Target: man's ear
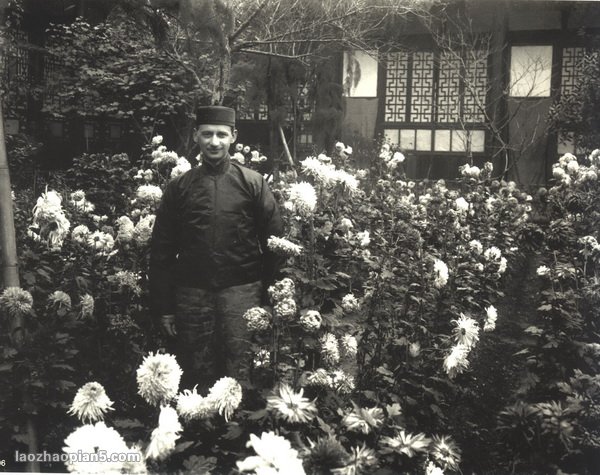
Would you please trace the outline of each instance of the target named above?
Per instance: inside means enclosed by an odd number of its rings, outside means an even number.
[[[233,128],[232,129],[232,140],[234,143],[237,139],[237,135],[238,133],[237,129]]]
[[[198,137],[199,129],[200,128],[195,128],[193,131],[192,138],[193,136],[193,140],[195,143],[199,143]]]

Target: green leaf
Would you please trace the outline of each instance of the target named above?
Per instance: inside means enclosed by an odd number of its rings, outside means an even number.
[[[228,423],[227,431],[226,433],[222,435],[222,438],[229,440],[233,440],[239,438],[243,433],[243,429],[238,423],[234,422],[229,422],[231,423]]]
[[[269,412],[265,409],[259,409],[261,410],[253,411],[248,417],[249,420],[259,420],[265,418],[268,413]]]

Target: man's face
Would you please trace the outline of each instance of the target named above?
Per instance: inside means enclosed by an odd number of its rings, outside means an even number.
[[[197,129],[195,138],[200,147],[202,154],[206,159],[215,161],[224,158],[228,153],[230,147],[235,141],[237,137],[237,131],[226,125],[220,125],[202,124]]]

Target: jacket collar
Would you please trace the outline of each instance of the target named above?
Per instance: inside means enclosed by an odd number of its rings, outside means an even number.
[[[226,173],[230,166],[231,159],[228,153],[224,158],[216,162],[212,162],[203,158],[201,167],[204,172],[211,175],[218,175]]]

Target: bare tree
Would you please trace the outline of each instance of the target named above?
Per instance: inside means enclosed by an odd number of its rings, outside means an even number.
[[[453,68],[463,87],[456,99],[461,104],[466,98],[470,104],[474,104],[478,113],[483,119],[480,123],[487,131],[492,141],[492,159],[502,164],[501,176],[506,177],[510,174],[519,178],[518,164],[521,157],[538,145],[550,128],[534,106],[523,100],[514,101],[514,106],[510,111],[507,105],[508,97],[514,95],[522,99],[536,96],[536,88],[547,66],[540,63],[539,58],[532,58],[518,69],[512,69],[509,76],[506,72],[505,62],[507,45],[506,35],[508,27],[506,16],[508,6],[502,2],[495,6],[497,15],[492,30],[486,32],[478,31],[471,18],[463,12],[445,10],[421,17],[440,54],[439,69]],[[470,72],[479,67],[489,71],[488,80],[484,87]],[[535,132],[531,135],[521,135],[513,134],[509,138],[509,127],[518,130],[526,122]],[[464,115],[456,110],[456,122],[463,131],[467,132],[469,128]],[[470,141],[466,142],[467,160],[472,162],[473,154]]]

